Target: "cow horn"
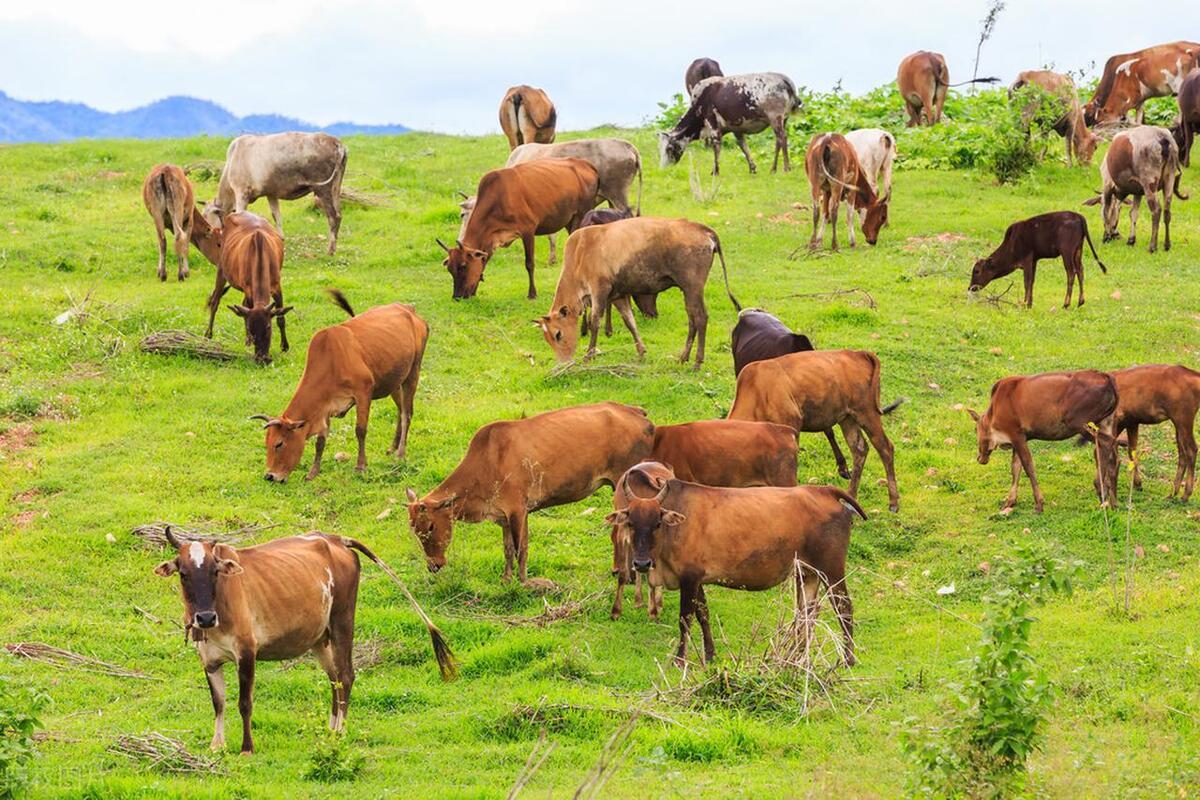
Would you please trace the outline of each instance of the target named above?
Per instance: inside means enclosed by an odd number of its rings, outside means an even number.
[[[440,238],[435,238],[436,243],[446,252],[449,253],[451,249],[440,240]]]
[[[664,482],[662,487],[656,495],[654,501],[661,504],[665,498],[670,488],[670,480]]]
[[[268,415],[260,413],[251,415],[246,419],[251,420],[260,420],[269,422],[271,419]]]
[[[456,190],[456,194],[464,200],[470,199],[470,196],[464,192],[460,190]]]
[[[179,541],[174,535],[170,524],[166,524],[164,527],[164,535],[167,542],[173,547],[177,549],[181,548],[181,543]]]

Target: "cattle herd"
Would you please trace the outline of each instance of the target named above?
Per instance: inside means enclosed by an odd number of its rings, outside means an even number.
[[[883,463],[891,512],[899,512],[900,498],[884,417],[903,401],[881,405],[881,360],[867,351],[819,349],[763,309],[742,309],[730,288],[724,252],[717,232],[697,222],[641,215],[642,161],[636,146],[619,138],[555,142],[556,110],[544,91],[520,85],[505,93],[498,118],[512,149],[506,166],[483,174],[473,197],[463,196],[461,228],[445,259],[455,301],[475,296],[494,251],[521,239],[533,300],[535,238],[548,235],[553,264],[557,232],[567,230],[562,267],[549,309],[536,322],[557,359],[573,359],[583,332],[591,336],[584,359],[594,357],[602,317],[609,335],[614,305],[644,356],[632,306],[654,317],[660,292],[679,287],[689,325],[680,360],[703,363],[708,316],[703,293],[714,260],[720,260],[726,293],[739,314],[731,339],[737,391],[727,419],[655,426],[643,409],[613,402],[562,408],[522,419],[494,421],[477,430],[456,469],[423,496],[407,489],[409,523],[434,573],[445,565],[456,522],[492,521],[502,529],[506,580],[528,581],[529,512],[585,499],[603,485],[614,486],[611,524],[617,617],[626,583],[649,584],[649,613],[657,617],[663,588],[680,591],[678,662],[684,663],[691,619],[699,618],[706,660],[715,654],[704,586],[763,591],[796,576],[798,608],[811,620],[823,585],[843,626],[845,663],[854,664],[852,607],[844,577],[852,521],[866,516],[856,499],[870,445]],[[354,677],[351,655],[359,565],[356,550],[378,561],[362,543],[332,535],[290,537],[246,549],[183,540],[167,534],[177,553],[156,572],[180,575],[186,628],[197,644],[217,713],[213,747],[223,747],[224,663],[237,663],[244,753],[253,749],[250,727],[254,662],[313,653],[333,682],[330,727],[342,728]],[[159,238],[158,278],[166,281],[166,230],[173,231],[179,280],[187,278],[189,241],[216,267],[216,285],[207,302],[209,337],[225,291],[234,286],[244,299],[232,305],[259,362],[270,361],[273,322],[287,351],[280,202],[312,193],[329,221],[329,253],[336,249],[347,148],[326,133],[238,137],[230,144],[216,199],[198,207],[188,178],[176,165],[155,166],[142,191]],[[1120,446],[1136,451],[1139,426],[1172,421],[1179,451],[1173,495],[1192,493],[1197,450],[1192,428],[1200,401],[1200,373],[1182,366],[1144,365],[1109,373],[1086,370],[1007,377],[994,384],[986,411],[974,412],[980,464],[997,448],[1012,449],[1012,485],[1003,508],[1014,507],[1020,472],[1027,474],[1038,513],[1044,506],[1027,441],[1082,437],[1095,443],[1095,489],[1102,504],[1116,495]],[[1151,253],[1156,249],[1161,215],[1169,250],[1172,195],[1186,200],[1177,182],[1200,120],[1200,43],[1178,42],[1109,58],[1094,99],[1081,106],[1071,78],[1046,71],[1022,72],[1013,88],[1035,83],[1063,102],[1058,130],[1067,142],[1067,158],[1087,164],[1097,145],[1093,125],[1122,120],[1149,97],[1177,94],[1181,115],[1174,129],[1138,125],[1116,135],[1101,168],[1104,242],[1117,237],[1119,207],[1131,197],[1129,245],[1142,196],[1152,212]],[[308,440],[317,439],[308,481],[318,476],[331,418],[355,410],[359,471],[366,469],[365,441],[372,400],[391,396],[399,413],[390,453],[404,457],[430,327],[408,305],[394,303],[355,314],[346,296],[330,291],[350,319],[312,334],[302,379],[280,415],[256,414],[265,429],[266,480],[283,484],[300,463]],[[723,134],[733,133],[752,173],[756,168],[744,137],[770,128],[775,136],[774,165],[789,171],[788,119],[801,108],[794,82],[777,72],[725,76],[716,61],[699,58],[685,73],[690,104],[675,128],[659,135],[662,167],[676,163],[689,142],[700,140],[712,148],[717,173]],[[836,250],[838,212],[844,201],[848,243],[856,245],[855,225],[873,245],[888,222],[896,139],[882,129],[814,135],[804,155],[814,214],[810,248],[819,248],[828,222]],[[1029,306],[1037,260],[1061,257],[1067,274],[1066,307],[1076,278],[1083,305],[1083,242],[1100,262],[1083,215],[1055,210],[1011,224],[994,253],[974,263],[969,289],[1021,268]],[[911,125],[939,124],[950,78],[943,56],[923,51],[903,59],[896,78]],[[847,489],[797,484],[796,440],[807,431],[825,434]],[[258,197],[267,197],[275,225],[245,209]],[[833,433],[840,427],[852,462],[848,465]]]

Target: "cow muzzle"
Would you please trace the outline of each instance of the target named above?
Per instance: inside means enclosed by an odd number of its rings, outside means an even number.
[[[214,627],[218,624],[218,617],[216,611],[201,611],[194,614],[193,622],[195,626],[204,629],[210,629]]]
[[[264,475],[264,479],[268,482],[279,483],[281,484],[286,482],[286,477],[279,476],[272,472],[268,472]]]
[[[645,574],[653,567],[653,561],[649,559],[643,560],[633,559],[633,565],[636,571]]]

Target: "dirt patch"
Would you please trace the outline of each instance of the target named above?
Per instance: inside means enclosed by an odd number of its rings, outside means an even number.
[[[67,373],[66,378],[71,381],[96,379],[104,376],[104,372],[99,365],[86,362],[78,362],[72,364],[69,372]]]
[[[105,180],[116,180],[126,176],[128,172],[118,171],[101,171],[97,176]]]
[[[46,516],[47,512],[41,509],[31,508],[17,513],[13,518],[13,524],[16,529],[23,529],[29,527],[37,518]]]
[[[0,431],[0,456],[7,456],[21,452],[30,448],[36,444],[37,436],[31,424],[14,424],[5,430]]]
[[[945,232],[931,236],[915,237],[908,237],[906,240],[905,250],[914,251],[930,245],[940,245],[955,244],[968,239],[966,235],[948,232]]]
[[[36,488],[32,488],[18,493],[13,496],[13,502],[19,505],[27,505],[36,501],[42,494],[41,490]]]
[[[768,218],[770,222],[777,224],[795,225],[799,225],[803,224],[803,220],[797,219],[792,212],[785,212],[785,213]]]

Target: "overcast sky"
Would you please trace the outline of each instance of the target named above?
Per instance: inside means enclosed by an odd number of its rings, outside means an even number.
[[[498,131],[497,106],[507,86],[523,82],[546,88],[559,110],[559,129],[580,129],[603,123],[638,124],[656,111],[656,102],[682,90],[683,71],[694,57],[717,58],[726,73],[781,70],[802,86],[827,90],[840,79],[848,90],[864,90],[893,80],[898,60],[911,51],[930,48],[946,55],[953,82],[970,78],[980,21],[988,5],[982,0],[853,0],[849,2],[594,0],[526,0],[517,4],[488,0],[246,0],[168,3],[137,0],[0,0],[0,89],[19,99],[80,101],[108,111],[131,108],[168,95],[183,94],[214,100],[237,114],[278,112],[313,122],[401,123],[420,129],[457,133]],[[1102,64],[1109,55],[1181,38],[1200,39],[1200,3],[1184,0],[1157,7],[1117,0],[1010,0],[981,56],[980,73],[1011,81],[1017,71],[1049,64],[1063,70]]]

